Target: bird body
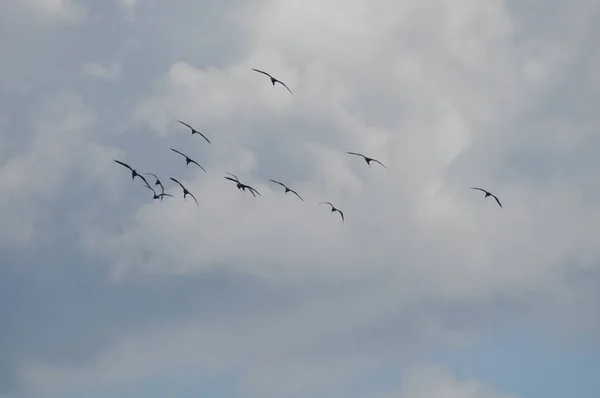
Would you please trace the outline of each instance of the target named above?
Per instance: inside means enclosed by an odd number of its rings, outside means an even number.
[[[188,124],[180,120],[178,120],[178,122],[190,128],[191,130],[191,135],[197,134],[204,138],[210,145],[211,143],[211,141],[203,134]]]
[[[293,95],[292,91],[290,90],[286,84],[279,80],[273,77],[273,76],[266,72],[253,68],[252,69],[252,70],[265,75],[269,77],[273,86],[275,86],[276,83],[280,83],[282,85]]]
[[[339,213],[341,217],[343,222],[345,222],[344,215],[342,211],[338,209],[330,202],[322,202],[318,204],[320,205],[325,204],[329,204],[331,207],[331,212],[337,212]]]
[[[146,183],[146,185],[149,185],[145,178],[137,172],[137,171],[127,164],[118,160],[114,159],[113,159],[115,162],[125,167],[131,171],[132,180],[134,180],[136,176]]]
[[[236,182],[237,188],[245,192],[247,188],[251,194],[252,194],[255,198],[257,193],[260,197],[261,195],[257,190],[250,186],[242,183],[239,181],[238,177],[230,173],[226,173],[233,177],[231,177],[225,176],[224,178],[231,181]]]
[[[184,196],[183,194],[184,200],[188,195],[191,196],[193,198],[199,208],[199,206],[198,202],[195,196],[190,192],[187,189],[183,184],[176,179],[172,177],[169,178],[176,183],[182,188],[183,192]]]
[[[195,164],[196,165],[201,168],[205,173],[206,171],[200,164],[183,153],[173,148],[170,148],[172,151],[182,156],[186,159],[186,166],[187,166],[191,163]]]
[[[499,200],[495,195],[484,189],[476,187],[470,187],[470,189],[479,190],[485,193],[485,197],[484,198],[491,196],[493,197],[501,208],[503,207]]]
[[[280,185],[285,188],[285,190],[284,194],[286,194],[289,192],[291,192],[295,194],[300,200],[304,201],[304,200],[296,191],[291,189],[284,184],[278,181],[270,179],[270,181],[276,184]]]
[[[348,154],[354,155],[358,156],[363,157],[367,164],[370,166],[370,163],[373,161],[379,164],[385,168],[387,169],[387,167],[382,163],[380,161],[373,158],[368,157],[362,154],[353,152],[345,152]]]

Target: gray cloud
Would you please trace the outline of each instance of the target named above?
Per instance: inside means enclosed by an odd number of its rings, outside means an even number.
[[[34,2],[11,2],[0,22],[16,43],[0,42],[6,62],[0,68],[0,168],[1,253],[8,261],[0,269],[0,289],[9,299],[0,301],[0,315],[7,326],[0,333],[0,391],[35,397],[41,391],[81,391],[188,368],[203,373],[238,374],[241,395],[302,396],[339,392],[356,379],[392,362],[409,368],[440,347],[462,347],[490,332],[489,320],[515,321],[526,315],[570,326],[575,333],[588,333],[598,327],[598,250],[594,232],[600,218],[596,197],[597,117],[592,104],[598,97],[596,3],[585,0],[547,5],[500,1],[420,2],[310,1],[295,5],[285,2],[213,2],[140,0],[136,2],[58,2],[51,9]],[[409,375],[399,397],[442,396],[498,397],[474,384],[459,382],[440,370]],[[141,170],[180,178],[199,199],[200,210],[169,183],[174,198],[157,203],[111,159],[121,159]],[[223,179],[224,172],[233,172],[263,193],[256,200]],[[180,148],[199,160],[209,172],[188,168],[168,148]],[[390,167],[388,171],[343,154],[350,149],[373,155]],[[119,81],[81,78],[82,69],[103,77],[117,76],[99,67],[113,63],[120,66]],[[267,182],[270,177],[286,182],[308,200],[304,204]],[[500,195],[504,210],[467,187],[480,184]],[[250,70],[254,67],[270,71],[289,85],[295,96]],[[178,118],[200,128],[214,143],[210,146],[177,123]],[[346,213],[346,224],[317,202],[329,199]],[[538,21],[540,7],[547,11],[544,22]],[[31,32],[22,26],[36,21]]]

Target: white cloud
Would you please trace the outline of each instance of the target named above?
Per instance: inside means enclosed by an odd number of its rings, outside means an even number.
[[[115,80],[120,77],[121,73],[121,64],[118,62],[113,62],[109,65],[103,65],[99,63],[95,62],[88,62],[82,65],[82,72],[87,75],[98,78],[110,81]]]

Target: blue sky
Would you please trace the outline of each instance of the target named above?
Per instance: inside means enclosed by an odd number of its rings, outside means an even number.
[[[600,252],[596,230],[600,222],[599,153],[600,27],[598,1],[428,0],[251,0],[106,0],[8,0],[0,16],[0,257],[0,398],[211,396],[215,397],[486,398],[596,397],[600,389]],[[159,202],[112,159],[124,160],[140,171],[157,173],[173,197]],[[229,171],[262,193],[256,199],[223,178]],[[264,69],[289,85],[292,95],[250,69]],[[168,148],[183,150],[208,170],[188,166]],[[168,180],[175,176],[199,199],[198,207]],[[280,179],[303,196],[304,203],[268,181]],[[210,137],[210,145],[176,122],[183,119]],[[385,163],[386,169],[346,154],[360,151]],[[318,202],[331,201],[345,213],[345,223]],[[504,208],[474,190],[479,185],[498,195]]]

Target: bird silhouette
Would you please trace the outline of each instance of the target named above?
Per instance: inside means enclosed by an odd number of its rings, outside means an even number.
[[[190,128],[191,130],[191,135],[198,134],[204,138],[210,145],[211,143],[211,142],[205,135],[198,131],[188,124],[180,120],[178,120],[178,122]]]
[[[499,206],[502,208],[502,205],[499,200],[495,195],[484,189],[475,187],[470,187],[470,189],[479,190],[485,193],[485,197],[484,198],[491,196],[495,199]]]
[[[255,198],[257,193],[260,197],[261,195],[257,190],[250,186],[242,183],[239,181],[238,177],[231,173],[226,173],[233,177],[231,177],[225,176],[224,178],[231,181],[236,182],[237,186],[238,189],[244,191],[248,189],[251,194],[252,194]]]
[[[265,75],[269,77],[274,87],[276,83],[280,83],[282,85],[293,95],[292,91],[289,88],[286,84],[270,75],[269,73],[253,68],[252,69],[252,70]]]
[[[345,222],[344,217],[344,215],[342,211],[336,208],[335,207],[331,202],[322,202],[318,204],[320,205],[325,204],[329,204],[331,207],[331,211],[332,213],[337,211],[341,216],[343,222]]]
[[[196,165],[206,172],[206,171],[200,164],[183,153],[175,149],[171,148],[172,151],[179,154],[184,157],[185,157],[186,161],[186,166],[187,166],[191,163],[195,164]]]
[[[189,195],[193,198],[199,208],[199,206],[198,201],[192,193],[188,191],[186,187],[176,179],[172,177],[169,178],[176,183],[181,187],[183,191],[183,196],[185,201],[186,196]]]
[[[384,164],[377,160],[373,158],[368,157],[362,154],[353,152],[345,152],[348,154],[359,156],[363,157],[368,165],[370,166],[370,162],[373,161],[380,164],[382,166],[387,169],[387,168]]]
[[[125,163],[115,159],[113,159],[115,162],[125,167],[131,171],[132,180],[134,180],[136,176],[137,177],[138,177],[146,183],[146,185],[149,185],[146,179],[141,175],[134,169],[132,167]]]
[[[171,197],[175,197],[173,195],[162,192],[161,194],[157,194],[156,192],[151,186],[147,185],[143,187],[145,187],[149,189],[153,192],[153,200],[160,199],[161,203],[165,196]]]
[[[278,181],[270,179],[270,181],[276,184],[278,184],[285,188],[285,190],[284,194],[286,194],[289,192],[290,192],[294,193],[297,197],[303,201],[305,200],[296,192],[297,191],[291,189],[284,184]]]
[[[157,185],[161,187],[161,190],[163,194],[164,192],[164,187],[162,183],[159,178],[155,174],[151,173],[144,173],[145,175],[149,175],[154,177],[156,181],[155,181],[154,185],[157,186]]]

